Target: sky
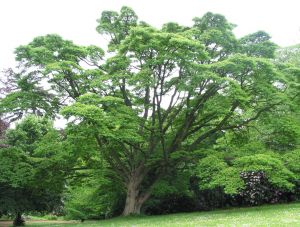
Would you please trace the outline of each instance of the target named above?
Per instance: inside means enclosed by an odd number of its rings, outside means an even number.
[[[60,34],[65,39],[73,40],[76,44],[85,45],[95,44],[103,47],[105,42],[95,30],[97,24],[96,19],[99,18],[103,10],[110,10],[119,11],[121,7],[125,5],[131,7],[136,12],[140,19],[156,27],[158,27],[167,22],[173,21],[183,25],[191,25],[193,17],[200,17],[205,13],[209,11],[222,14],[232,23],[237,25],[234,31],[238,37],[260,30],[264,30],[272,36],[272,40],[281,46],[288,46],[300,43],[300,0],[183,0],[177,0],[175,1],[167,0],[70,0],[0,0],[0,71],[4,68],[11,67],[15,65],[13,50],[20,45],[25,45],[31,41],[34,37],[52,33]]]
[[[209,11],[222,14],[232,23],[237,25],[234,31],[237,37],[241,37],[259,30],[263,30],[267,32],[271,35],[274,42],[281,46],[288,46],[300,43],[300,0],[185,0],[84,0],[0,0],[0,71],[6,68],[15,66],[14,53],[14,49],[20,45],[25,45],[32,41],[34,37],[53,33],[61,35],[63,38],[71,40],[80,45],[88,45],[93,44],[105,48],[106,41],[97,33],[95,29],[97,25],[96,19],[100,18],[102,11],[107,10],[119,11],[121,7],[125,5],[130,7],[136,12],[140,19],[155,27],[159,28],[163,24],[171,21],[188,26],[193,24],[192,19],[195,17],[200,17]],[[59,120],[54,124],[58,127],[63,127],[65,123],[63,120]]]

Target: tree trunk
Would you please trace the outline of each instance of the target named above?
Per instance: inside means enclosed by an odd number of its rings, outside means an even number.
[[[125,216],[131,215],[134,214],[140,214],[142,205],[143,205],[145,201],[149,198],[150,194],[151,193],[140,193],[140,192],[139,188],[142,181],[142,175],[138,173],[139,174],[134,174],[130,179],[127,185],[127,195],[124,209],[122,214]]]
[[[22,213],[21,212],[17,212],[16,216],[13,223],[13,226],[24,226],[25,222],[23,218],[22,217]]]
[[[139,202],[138,195],[138,191],[133,189],[128,189],[125,206],[123,211],[123,215],[126,216],[133,214],[140,214],[142,203]]]

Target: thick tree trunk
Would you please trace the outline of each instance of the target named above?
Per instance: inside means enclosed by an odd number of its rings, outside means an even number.
[[[151,193],[140,193],[140,188],[139,190],[142,180],[142,175],[138,172],[132,176],[127,184],[127,195],[125,205],[123,212],[123,215],[126,216],[134,214],[140,214],[142,205],[143,205],[145,201],[149,198],[150,194]]]
[[[131,188],[132,189],[128,189],[127,194],[125,206],[123,211],[123,215],[126,216],[133,214],[140,214],[141,208],[141,207],[143,204],[139,201],[138,190]]]

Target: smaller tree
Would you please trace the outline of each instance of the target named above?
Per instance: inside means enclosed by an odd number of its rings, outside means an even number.
[[[14,226],[23,225],[22,213],[33,211],[54,211],[61,203],[61,195],[64,185],[64,177],[65,173],[61,166],[65,157],[62,157],[61,153],[66,147],[62,147],[60,135],[53,127],[52,123],[48,119],[32,116],[28,116],[21,122],[16,125],[15,129],[9,129],[5,136],[5,148],[0,149],[0,212],[7,213],[13,213],[16,217],[14,222]],[[46,147],[44,142],[45,138],[58,146]]]

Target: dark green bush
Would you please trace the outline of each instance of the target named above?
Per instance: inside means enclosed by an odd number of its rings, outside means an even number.
[[[172,213],[185,212],[189,212],[194,211],[196,207],[195,200],[191,197],[187,195],[171,194],[169,194],[163,197],[155,197],[153,198],[146,204],[145,213],[151,215],[168,214]]]

